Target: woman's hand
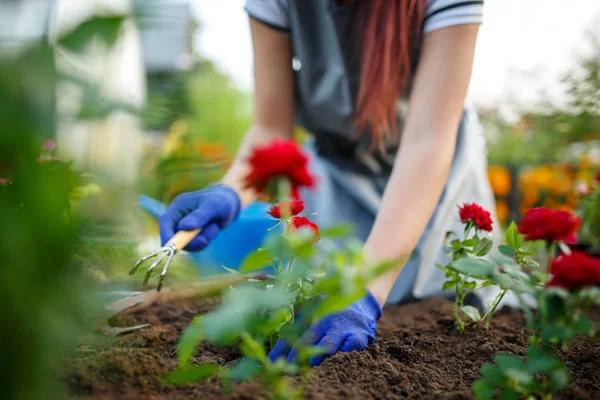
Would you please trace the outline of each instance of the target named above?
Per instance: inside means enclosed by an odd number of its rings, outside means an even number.
[[[204,249],[219,232],[237,218],[241,207],[240,197],[236,191],[227,185],[220,185],[211,188],[183,194],[177,196],[160,219],[159,224],[162,246],[179,230],[190,230],[203,229],[188,245],[184,250],[197,251]]]
[[[304,345],[311,345],[321,347],[326,353],[312,356],[309,360],[311,366],[318,366],[326,359],[339,351],[348,352],[355,350],[360,351],[375,343],[375,336],[377,327],[376,323],[383,313],[379,303],[371,293],[367,292],[366,297],[352,304],[345,310],[325,317],[319,321],[305,332],[299,340]],[[296,344],[293,346],[285,340],[279,340],[268,355],[270,360],[274,361],[285,356],[289,362],[295,362],[300,345]]]

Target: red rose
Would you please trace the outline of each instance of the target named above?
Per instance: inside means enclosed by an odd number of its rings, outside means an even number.
[[[480,206],[474,203],[470,204],[465,204],[459,208],[459,213],[461,222],[466,223],[471,222],[475,224],[478,229],[484,230],[490,232],[492,231],[492,223],[491,214]]]
[[[524,235],[526,239],[530,241],[537,240],[544,240],[547,242],[558,241],[573,242],[576,240],[575,233],[581,223],[582,219],[569,212],[560,210],[552,210],[541,207],[537,207],[526,211],[524,216],[519,225],[519,232]]]
[[[317,225],[309,220],[308,218],[304,217],[295,216],[290,219],[289,229],[292,231],[297,231],[304,228],[308,228],[311,229],[315,237],[315,241],[319,240],[319,230]]]
[[[251,171],[245,178],[246,187],[255,189],[260,195],[265,193],[271,180],[277,178],[287,178],[291,185],[291,194],[293,198],[298,199],[298,189],[303,186],[311,188],[315,186],[315,180],[308,169],[308,158],[293,140],[286,140],[276,139],[268,145],[255,148],[248,161],[251,166]]]
[[[600,183],[600,171],[599,171],[595,178],[595,180],[599,185]]]
[[[305,207],[303,200],[295,200],[293,201],[285,201],[277,205],[274,205],[269,209],[268,214],[275,218],[282,218],[281,209],[286,210],[290,215],[287,216],[293,216],[297,215],[303,211]]]
[[[589,286],[600,285],[600,259],[589,256],[582,252],[572,252],[572,255],[561,255],[553,260],[550,269],[552,276],[551,280],[546,285],[550,287],[555,286],[562,287],[569,290],[576,290],[583,287]]]

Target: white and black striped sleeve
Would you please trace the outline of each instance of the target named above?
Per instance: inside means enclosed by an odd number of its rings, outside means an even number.
[[[449,0],[427,0],[423,28],[423,32],[426,33],[439,29],[455,25],[470,24],[481,24],[483,21],[483,1]]]
[[[284,32],[290,32],[287,8],[287,0],[246,0],[245,9],[250,17],[279,31]]]

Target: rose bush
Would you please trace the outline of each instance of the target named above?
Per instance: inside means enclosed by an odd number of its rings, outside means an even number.
[[[344,235],[349,231],[343,227],[319,227],[307,217],[299,215],[304,209],[304,203],[297,198],[300,186],[313,187],[316,181],[307,168],[307,158],[294,142],[277,140],[270,144],[257,148],[249,158],[251,170],[246,179],[246,185],[267,196],[276,203],[268,210],[268,214],[278,219],[276,223],[285,225],[282,232],[268,236],[262,247],[247,257],[238,271],[227,270],[247,278],[247,283],[226,292],[222,302],[214,311],[197,317],[181,336],[178,349],[179,368],[164,378],[169,384],[183,384],[208,378],[215,375],[220,375],[226,390],[231,381],[257,379],[277,398],[294,398],[300,395],[287,376],[292,373],[306,374],[310,368],[310,360],[319,355],[324,358],[323,348],[299,342],[293,362],[283,358],[272,360],[268,357],[268,350],[279,340],[291,343],[323,317],[341,311],[365,295],[368,281],[405,262],[408,257],[374,266],[368,265],[361,246],[353,241],[342,247],[331,246],[316,248],[319,241]],[[238,346],[243,358],[233,365],[225,367],[213,364],[195,364],[193,357],[198,341],[207,341],[216,345]],[[258,279],[248,274],[264,268],[268,265],[272,270],[267,279]]]

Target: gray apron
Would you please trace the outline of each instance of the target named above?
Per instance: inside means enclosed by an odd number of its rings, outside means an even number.
[[[313,134],[306,147],[311,159],[311,168],[319,181],[316,190],[305,190],[301,193],[307,206],[307,212],[316,214],[313,218],[321,227],[350,222],[355,226],[355,237],[363,242],[367,239],[379,207],[384,189],[389,178],[398,141],[386,143],[389,155],[367,159],[360,157],[368,147],[370,139],[368,132],[356,141],[352,120],[360,73],[360,59],[356,49],[360,41],[354,26],[357,2],[347,6],[339,6],[336,0],[289,0],[288,8],[295,69],[297,123]],[[444,264],[448,261],[443,252],[443,239],[447,230],[461,231],[462,227],[458,218],[457,205],[466,202],[477,202],[490,211],[495,209],[493,194],[487,178],[486,168],[485,143],[481,128],[471,107],[466,105],[459,129],[453,163],[444,191],[429,222],[418,243],[411,259],[404,267],[387,299],[388,304],[429,296],[449,294],[441,291],[445,275],[435,267],[436,263]],[[405,114],[400,112],[399,127]],[[407,99],[399,99],[400,108]]]

